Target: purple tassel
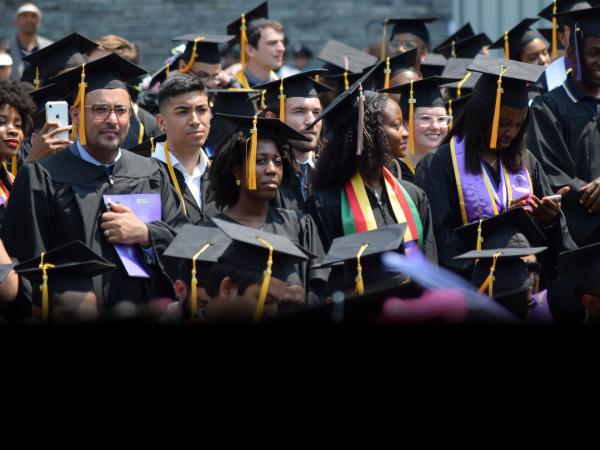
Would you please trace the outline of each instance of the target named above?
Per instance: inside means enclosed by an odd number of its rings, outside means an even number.
[[[574,38],[575,44],[576,61],[577,67],[577,75],[576,80],[578,81],[582,81],[582,72],[580,58],[578,40],[579,42],[579,37],[577,33],[578,27],[578,23],[574,23],[575,40]]]

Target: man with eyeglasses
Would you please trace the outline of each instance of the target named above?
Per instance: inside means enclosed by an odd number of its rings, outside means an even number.
[[[390,51],[388,56],[392,56],[412,50],[416,48],[419,50],[420,60],[423,61],[427,58],[430,41],[429,32],[426,25],[437,20],[437,18],[414,18],[410,19],[386,19],[383,26],[393,25],[391,36],[389,42]]]
[[[156,160],[136,155],[120,148],[130,128],[131,102],[125,82],[144,73],[142,69],[113,53],[105,57],[60,75],[54,81],[73,94],[74,102],[71,108],[71,117],[78,139],[66,149],[40,161],[31,162],[23,166],[16,181],[1,233],[9,254],[22,261],[26,261],[74,240],[79,240],[114,265],[116,269],[92,278],[83,276],[62,279],[48,270],[50,295],[66,291],[93,292],[100,312],[109,310],[122,300],[127,299],[135,303],[144,303],[154,298],[172,295],[172,289],[163,269],[162,254],[173,238],[176,231],[187,222],[180,199],[171,186],[167,173]],[[41,300],[38,285],[23,282],[23,294],[35,304]]]
[[[181,41],[186,43],[185,49],[178,62],[178,72],[185,74],[189,74],[200,80],[208,89],[223,88],[237,88],[241,86],[234,78],[222,70],[220,46],[229,43],[235,36],[217,35],[200,35],[188,34],[173,38],[174,41]]]

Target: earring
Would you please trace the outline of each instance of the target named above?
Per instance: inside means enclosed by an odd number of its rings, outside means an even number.
[[[236,179],[235,181],[237,186],[240,186],[241,182],[241,181],[240,179]]]

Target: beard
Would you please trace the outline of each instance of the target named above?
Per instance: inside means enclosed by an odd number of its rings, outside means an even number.
[[[292,145],[293,149],[299,152],[307,153],[313,151],[317,152],[316,151],[318,147],[318,144],[314,144],[311,142],[300,141],[290,140],[290,144]]]

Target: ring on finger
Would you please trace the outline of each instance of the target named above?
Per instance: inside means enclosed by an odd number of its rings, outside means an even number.
[[[108,239],[109,235],[109,231],[107,228],[104,232],[105,235]]]

